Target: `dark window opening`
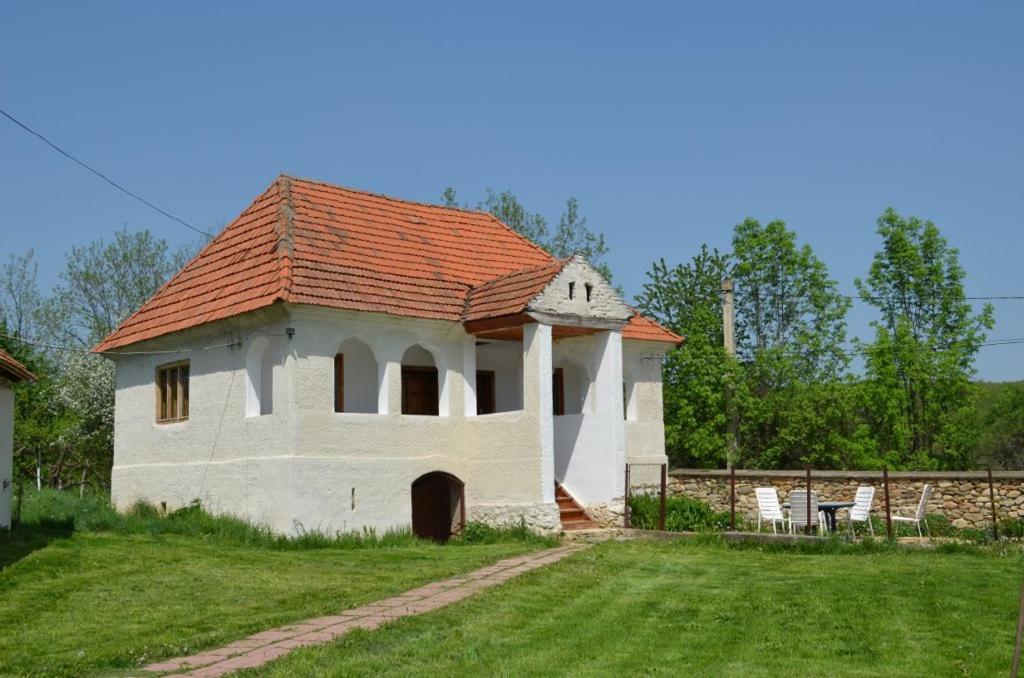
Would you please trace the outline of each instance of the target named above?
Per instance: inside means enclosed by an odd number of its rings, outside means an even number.
[[[574,297],[574,293],[575,283],[573,282],[569,282],[568,284],[569,298],[571,301]]]
[[[402,414],[438,416],[438,371],[436,367],[407,366],[402,365]]]
[[[563,368],[555,368],[553,372],[553,382],[552,387],[553,414],[557,416],[565,415],[564,371]]]
[[[344,399],[344,355],[341,353],[337,353],[334,359],[334,410],[337,414],[345,412]]]
[[[586,301],[589,302],[591,301],[592,292],[593,288],[592,284],[586,283],[585,285]]]
[[[488,414],[496,413],[495,376],[495,371],[477,370],[476,377],[477,411],[477,415]]]

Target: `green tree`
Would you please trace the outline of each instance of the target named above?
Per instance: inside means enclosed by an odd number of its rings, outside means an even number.
[[[992,305],[986,305],[976,314],[964,294],[965,270],[960,266],[958,251],[951,247],[934,224],[914,217],[904,218],[889,207],[877,221],[877,230],[883,246],[875,255],[867,278],[855,280],[861,299],[877,308],[880,317],[872,322],[875,340],[861,346],[865,354],[867,396],[879,445],[892,465],[916,468],[964,468],[976,441],[976,426],[973,418],[975,393],[970,380],[974,373],[974,357],[994,323]]]
[[[669,268],[664,259],[655,262],[647,274],[647,280],[635,301],[639,310],[685,338],[683,346],[666,355],[663,372],[663,391],[666,445],[667,453],[675,466],[720,467],[726,462],[726,379],[732,364],[724,351],[722,334],[720,286],[729,268],[728,257],[704,245],[692,261]]]
[[[737,225],[733,234],[732,272],[736,293],[736,327],[737,349],[743,363],[735,394],[739,423],[738,444],[741,465],[768,468],[805,466],[834,467],[864,456],[863,433],[856,424],[856,403],[852,387],[843,376],[849,360],[843,345],[846,334],[845,316],[851,301],[840,294],[824,263],[815,256],[809,245],[798,245],[796,235],[780,220],[763,225],[751,218]]]
[[[101,239],[84,246],[72,246],[66,258],[66,267],[46,309],[48,333],[62,343],[73,342],[83,347],[91,347],[116,328],[123,320],[140,307],[175,273],[182,268],[195,251],[195,244],[172,250],[165,240],[156,238],[147,229],[131,233],[126,229],[115,232],[113,241],[109,243]]]
[[[488,188],[484,200],[477,205],[477,209],[488,212],[517,232],[557,257],[564,258],[580,253],[610,281],[612,274],[605,258],[609,250],[603,233],[594,231],[588,226],[586,217],[580,213],[578,199],[570,197],[553,233],[549,229],[548,220],[539,213],[531,212],[525,208],[515,195],[508,191],[497,193]],[[455,189],[449,186],[443,192],[441,198],[444,205],[450,207],[466,207],[459,203]]]
[[[982,425],[978,447],[974,465],[1011,470],[1024,470],[1024,382],[993,385],[991,384],[982,385],[995,392],[991,396],[992,404],[979,414]]]

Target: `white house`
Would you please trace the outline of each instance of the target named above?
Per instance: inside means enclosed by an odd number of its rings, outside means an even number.
[[[411,527],[420,535],[446,538],[468,519],[504,524],[522,519],[539,530],[560,530],[560,515],[574,518],[567,527],[607,521],[621,508],[625,460],[664,461],[660,357],[682,339],[633,311],[582,257],[558,260],[486,213],[410,202],[282,175],[151,299],[97,347],[117,365],[113,501],[122,509],[141,499],[172,509],[198,499],[208,510],[241,516],[285,533]],[[588,515],[572,511],[572,496]]]
[[[12,387],[14,383],[25,380],[34,380],[34,376],[19,362],[0,348],[0,529],[9,528],[11,524],[11,502],[13,495],[13,444],[14,422],[14,396]]]

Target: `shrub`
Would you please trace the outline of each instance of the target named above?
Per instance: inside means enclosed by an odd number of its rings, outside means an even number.
[[[527,527],[525,520],[520,519],[519,523],[500,527],[495,527],[482,522],[468,521],[460,534],[452,540],[452,543],[469,544],[492,544],[501,542],[518,541],[548,545],[553,545],[557,543],[557,539],[553,537],[545,537],[538,534]]]
[[[729,521],[729,513],[716,513],[708,503],[685,496],[672,496],[666,498],[666,508],[665,529],[669,531],[715,531],[728,529]],[[630,497],[630,526],[640,529],[658,529],[659,497],[655,495],[639,494]]]

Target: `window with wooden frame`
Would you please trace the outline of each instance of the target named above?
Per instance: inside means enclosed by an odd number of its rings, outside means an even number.
[[[476,377],[477,413],[479,415],[496,413],[495,373],[493,370],[477,370]]]
[[[179,422],[187,420],[189,415],[189,360],[177,362],[158,366],[156,370],[156,423],[168,423]]]
[[[402,389],[402,414],[411,415],[419,415],[438,416],[439,412],[438,383],[438,371],[436,367],[416,366],[409,366],[403,365],[401,369]]]
[[[563,368],[555,368],[553,372],[552,394],[553,408],[553,415],[560,416],[565,414],[565,401],[564,378],[564,372]]]

